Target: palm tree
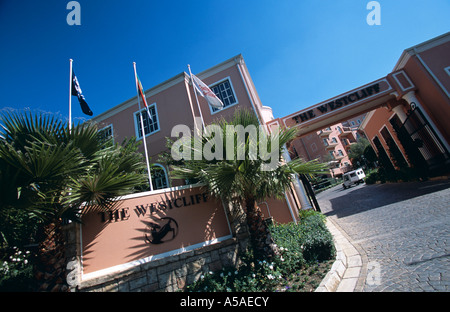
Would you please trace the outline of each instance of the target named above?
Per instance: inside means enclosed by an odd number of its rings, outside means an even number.
[[[113,144],[112,140],[101,140],[96,125],[87,123],[81,124],[69,129],[67,124],[48,114],[38,114],[13,112],[0,115],[1,128],[0,133],[0,215],[5,216],[14,211],[22,211],[28,215],[30,222],[36,222],[38,230],[31,234],[39,245],[37,253],[36,276],[40,281],[40,290],[64,290],[65,277],[64,240],[62,229],[63,222],[79,222],[83,213],[88,209],[108,209],[115,203],[114,198],[133,192],[134,186],[143,183],[145,176],[140,173],[145,167],[135,141],[131,140],[121,145]]]
[[[296,137],[296,129],[282,130],[278,133],[267,135],[267,141],[270,146],[272,141],[279,143],[269,147],[268,151],[277,153],[276,166],[270,170],[263,168],[268,163],[260,157],[252,157],[250,151],[256,145],[259,150],[264,150],[259,139],[264,134],[258,131],[258,139],[246,133],[245,140],[238,144],[237,135],[226,130],[238,126],[245,128],[249,126],[259,127],[258,118],[251,111],[237,109],[231,121],[220,120],[217,124],[222,135],[218,136],[192,136],[192,143],[189,148],[192,155],[201,147],[223,145],[223,160],[205,160],[186,160],[172,166],[172,178],[184,179],[205,184],[207,189],[212,195],[226,203],[237,203],[244,207],[254,253],[258,257],[272,257],[277,251],[275,245],[271,243],[270,235],[265,225],[261,211],[257,203],[267,198],[282,198],[293,181],[294,174],[313,174],[326,172],[326,166],[315,161],[303,162],[300,158],[287,163],[283,162],[282,156],[284,145]],[[239,148],[245,150],[245,157],[239,161],[237,155]],[[230,135],[234,135],[233,146],[227,146],[226,142]],[[233,160],[225,155],[234,155]]]

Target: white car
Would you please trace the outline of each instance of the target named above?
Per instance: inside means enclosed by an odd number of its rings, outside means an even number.
[[[364,171],[361,169],[357,169],[343,174],[343,185],[344,189],[346,189],[350,187],[353,184],[357,185],[361,183],[364,183],[364,178],[366,177]]]

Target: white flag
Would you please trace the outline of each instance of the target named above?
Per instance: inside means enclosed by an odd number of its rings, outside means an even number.
[[[197,77],[195,75],[191,74],[191,75],[193,82],[194,87],[200,95],[206,99],[209,104],[215,108],[220,109],[224,106],[222,102],[210,88]]]

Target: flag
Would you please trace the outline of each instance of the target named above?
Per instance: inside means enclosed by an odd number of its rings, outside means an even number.
[[[194,87],[199,94],[206,99],[209,104],[215,108],[220,109],[224,106],[222,102],[210,88],[197,77],[191,73],[191,77],[193,82]]]
[[[145,95],[144,94],[143,88],[141,82],[139,78],[136,73],[138,86],[138,90],[139,94],[141,97],[143,101],[145,107],[148,109],[148,106]]]
[[[79,101],[82,110],[84,114],[91,116],[93,115],[93,113],[89,107],[83,95],[76,76],[74,72],[72,70],[72,95],[77,97]]]

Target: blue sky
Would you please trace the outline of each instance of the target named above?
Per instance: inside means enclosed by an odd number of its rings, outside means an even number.
[[[227,0],[153,1],[79,0],[81,7],[81,25],[69,26],[66,21],[68,0],[30,1],[0,0],[0,109],[6,108],[39,110],[57,113],[68,119],[69,61],[71,57],[81,87],[94,116],[136,95],[132,61],[136,61],[139,76],[146,90],[184,71],[190,63],[193,73],[198,73],[238,54],[242,53],[263,104],[272,107],[275,117],[282,117],[384,76],[391,71],[404,49],[450,31],[450,0],[379,0],[381,8],[381,26],[369,26],[366,22],[368,0],[258,0]],[[82,113],[75,96],[72,101],[74,122],[90,118]]]

